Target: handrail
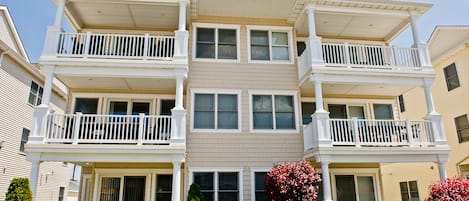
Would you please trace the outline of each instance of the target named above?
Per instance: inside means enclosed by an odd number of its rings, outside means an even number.
[[[329,119],[329,125],[330,127],[332,144],[335,145],[371,146],[429,146],[435,144],[434,134],[432,128],[432,121],[388,120],[351,119]]]
[[[145,114],[136,115],[106,115],[84,114],[78,113],[76,114],[49,114],[47,120],[45,141],[49,143],[71,143],[75,144],[84,143],[117,143],[128,144],[128,143],[141,145],[142,144],[168,144],[171,137],[171,130],[172,116],[144,115]]]
[[[175,36],[155,36],[147,34],[139,35],[109,34],[93,33],[88,32],[86,33],[60,33],[57,54],[60,57],[102,58],[138,59],[161,60],[171,60],[174,56]]]

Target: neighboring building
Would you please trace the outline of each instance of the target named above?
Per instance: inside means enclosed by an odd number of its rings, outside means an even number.
[[[199,183],[207,200],[266,200],[263,193],[265,172],[277,163],[307,159],[324,175],[320,200],[387,200],[416,198],[415,182],[391,181],[382,173],[390,165],[404,163],[431,164],[435,167],[431,177],[444,179],[449,150],[441,120],[433,105],[431,89],[435,76],[429,57],[426,44],[420,42],[416,20],[430,8],[431,4],[401,1],[347,0],[291,0],[267,0],[263,1],[241,0],[183,0],[75,1],[59,0],[54,25],[49,27],[40,61],[46,80],[43,102],[49,103],[52,79],[57,78],[71,90],[65,114],[50,113],[47,104],[36,107],[35,124],[27,145],[28,159],[39,168],[40,161],[66,161],[82,166],[79,201],[149,200],[185,200],[190,183]],[[418,87],[424,87],[426,96],[418,102],[427,105],[426,116],[406,121],[400,110],[398,95]],[[388,46],[389,42],[408,26],[412,27],[415,45],[411,48]],[[65,15],[77,33],[64,33],[60,25]],[[32,169],[31,179],[38,178],[38,169]],[[390,193],[401,187],[403,192]]]
[[[26,160],[26,153],[23,148],[27,141],[32,127],[33,117],[33,113],[35,106],[41,104],[43,89],[44,76],[39,71],[39,67],[34,65],[30,64],[27,56],[9,13],[6,7],[0,5],[0,99],[2,103],[0,106],[0,201],[5,200],[5,194],[12,179],[16,177],[29,177],[31,169],[31,163]],[[61,189],[66,189],[68,185],[68,169],[67,165],[60,162],[43,162],[38,173],[37,186],[37,200],[59,200]],[[53,94],[51,97],[51,109],[57,112],[62,112],[66,105],[65,97],[66,93],[61,89],[54,87]]]

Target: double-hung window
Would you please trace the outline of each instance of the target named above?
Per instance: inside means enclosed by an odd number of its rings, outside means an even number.
[[[280,28],[270,29],[267,27],[248,26],[249,34],[249,49],[250,53],[249,57],[251,61],[261,61],[286,62],[292,62],[291,33],[291,28]]]
[[[195,92],[193,95],[193,117],[193,129],[208,129],[239,130],[239,96],[237,92],[219,92],[215,93],[211,92]]]
[[[444,68],[444,74],[447,86],[448,91],[450,91],[460,86],[460,84],[455,63],[453,63],[448,66]]]
[[[251,94],[251,105],[252,117],[251,128],[254,130],[296,130],[297,121],[295,117],[296,111],[296,99],[295,95],[283,94]]]
[[[195,24],[195,32],[194,49],[195,53],[194,59],[198,59],[205,60],[209,59],[216,60],[239,60],[239,50],[238,46],[239,42],[239,26],[229,25],[217,25]]]
[[[469,141],[469,123],[467,115],[466,114],[457,117],[454,119],[457,133],[459,141],[459,143],[461,143]]]
[[[401,200],[404,201],[419,201],[419,193],[417,183],[417,181],[408,181],[404,182],[400,182]]]
[[[43,87],[42,87],[37,83],[33,81],[32,80],[30,88],[30,92],[28,100],[29,104],[34,105],[39,105],[42,103]]]
[[[231,171],[215,172],[217,171],[209,172],[197,172],[193,172],[192,183],[196,183],[200,185],[201,191],[206,201],[237,201],[242,200],[241,197],[242,192],[240,191],[241,181],[240,176],[240,172],[235,171]]]

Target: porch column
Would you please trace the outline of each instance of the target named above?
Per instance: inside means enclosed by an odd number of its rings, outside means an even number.
[[[435,110],[434,103],[432,95],[431,88],[434,82],[434,79],[424,79],[424,87],[423,85],[425,95],[427,110],[427,114],[430,115],[434,114],[438,115],[438,114]]]
[[[179,0],[179,18],[178,29],[175,33],[175,40],[174,55],[175,59],[183,60],[187,63],[188,53],[188,38],[189,34],[187,30],[186,29],[186,14],[187,8],[189,1],[187,0]]]
[[[37,160],[33,160],[32,159],[31,164],[30,181],[31,189],[33,196],[33,201],[37,201],[36,197],[37,193],[37,187],[39,171],[41,161]]]
[[[438,162],[438,168],[440,180],[441,181],[447,180],[445,179],[447,178],[445,166],[445,162]]]
[[[323,197],[324,201],[332,201],[331,190],[331,186],[329,174],[329,166],[328,168],[329,162],[325,161],[324,161],[322,162],[321,163],[322,176],[323,188]]]
[[[413,47],[418,49],[418,53],[420,65],[421,68],[425,70],[432,70],[432,66],[428,50],[427,44],[421,42],[419,35],[418,28],[417,19],[416,15],[409,11],[409,20],[411,25],[411,29],[414,43]]]
[[[44,84],[42,101],[41,105],[44,105],[49,106],[52,93],[52,87],[54,75],[54,69],[49,67],[44,67],[41,71],[44,75],[45,76],[45,80]]]
[[[65,4],[66,0],[59,0],[58,3],[56,13],[54,24],[54,26],[59,27],[63,26],[62,25],[63,17],[64,16]]]
[[[431,90],[432,84],[433,86],[434,79],[424,79],[424,83],[423,85],[425,96],[427,107],[427,114],[425,118],[425,120],[431,121],[431,124],[435,142],[436,147],[437,146],[448,146],[448,144],[446,138],[444,126],[443,124],[441,115],[437,112],[435,110],[432,94]]]
[[[311,4],[310,4],[306,6],[305,6],[308,22],[308,32],[309,36],[307,46],[311,56],[311,61],[314,66],[322,66],[324,63],[322,55],[322,43],[321,38],[317,36],[316,32],[315,23],[315,18],[314,14],[315,6]]]
[[[184,76],[181,75],[176,77],[176,91],[175,109],[183,110],[184,109],[183,104],[183,94],[184,82],[185,76]]]
[[[180,201],[181,187],[181,162],[179,161],[173,161],[173,166],[172,185],[172,201]]]
[[[315,97],[316,111],[314,112],[325,112],[323,105],[322,88],[322,82],[319,80],[315,79],[314,81],[315,91]]]

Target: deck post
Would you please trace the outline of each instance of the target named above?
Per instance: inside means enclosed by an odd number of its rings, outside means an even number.
[[[310,59],[311,59],[311,63],[315,66],[323,66],[324,62],[322,54],[322,44],[321,37],[318,37],[316,33],[315,20],[314,11],[315,13],[315,5],[311,4],[309,4],[305,6],[306,16],[307,14],[308,28],[309,37],[307,42],[308,46],[307,47],[311,56]]]
[[[139,119],[138,136],[137,145],[142,145],[143,143],[143,137],[145,122],[145,113],[140,113],[139,115]]]
[[[331,190],[331,186],[329,174],[329,162],[327,161],[322,161],[321,164],[322,177],[323,187],[323,197],[324,201],[332,201]]]

